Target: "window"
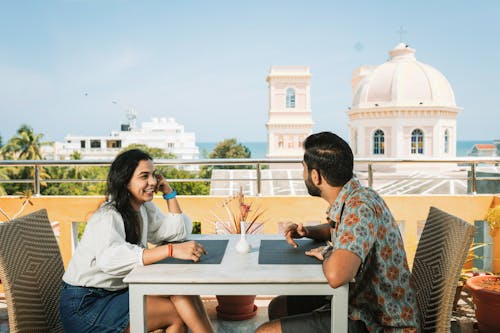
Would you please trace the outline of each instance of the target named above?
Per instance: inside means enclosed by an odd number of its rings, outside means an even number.
[[[376,155],[383,155],[385,152],[384,137],[384,133],[382,130],[378,129],[374,132],[373,139],[373,154]]]
[[[286,91],[286,108],[295,108],[295,89],[291,88],[288,88]]]
[[[297,139],[297,147],[299,147],[299,148],[303,146],[303,142],[304,140],[302,136],[298,136]]]
[[[449,131],[447,130],[445,130],[444,135],[444,152],[445,154],[449,153]]]
[[[422,154],[424,153],[423,146],[423,142],[424,138],[423,131],[420,129],[416,129],[412,131],[411,136],[411,154]]]
[[[108,140],[107,143],[107,148],[121,148],[121,140]]]
[[[101,146],[101,141],[99,140],[90,140],[90,147],[93,148],[100,148]]]
[[[86,141],[85,140],[81,140],[80,142],[80,146],[83,150],[86,146]]]

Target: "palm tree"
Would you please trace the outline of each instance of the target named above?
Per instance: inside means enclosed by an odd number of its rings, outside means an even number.
[[[30,126],[23,124],[17,131],[17,135],[11,138],[2,148],[2,155],[7,159],[34,160],[42,159],[40,147],[47,144],[40,141],[44,134],[36,134]]]
[[[9,179],[6,171],[5,168],[0,168],[0,180],[5,180]],[[0,196],[6,195],[7,193],[2,185],[0,183]]]
[[[46,142],[40,142],[43,135],[35,133],[31,127],[23,123],[17,131],[17,134],[10,139],[1,149],[1,153],[4,159],[17,160],[38,160],[42,159],[41,152],[41,146],[46,145]],[[26,167],[13,167],[6,170],[9,179],[29,179],[34,177],[34,169]],[[26,190],[29,185],[23,184],[6,184],[2,187],[9,195],[17,192]],[[44,168],[41,168],[39,175],[40,179],[46,179],[51,177],[45,172]],[[46,185],[43,182],[42,185]]]

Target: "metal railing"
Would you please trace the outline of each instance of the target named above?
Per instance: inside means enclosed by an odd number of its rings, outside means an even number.
[[[374,167],[381,166],[390,166],[410,164],[441,165],[455,166],[461,170],[468,169],[470,176],[457,178],[471,182],[471,193],[476,194],[478,180],[493,180],[498,181],[499,177],[481,177],[477,175],[479,166],[483,167],[487,166],[492,167],[499,173],[500,157],[466,157],[462,158],[438,159],[414,159],[380,158],[375,159],[367,158],[355,158],[355,170],[364,169],[356,174],[357,176],[366,174],[366,179],[368,186],[373,186],[375,174]],[[277,180],[289,180],[291,179],[269,179],[261,177],[263,169],[280,165],[296,165],[300,167],[302,159],[210,159],[188,160],[161,159],[154,162],[156,166],[169,166],[177,168],[183,168],[187,166],[251,166],[255,173],[255,178],[232,178],[233,181],[255,181],[257,185],[257,195],[261,195],[262,181]],[[97,166],[106,167],[110,165],[112,160],[99,161],[93,160],[0,160],[0,168],[13,167],[30,167],[34,168],[33,178],[21,179],[0,179],[0,184],[7,183],[33,183],[33,195],[39,195],[41,181],[48,183],[74,183],[105,182],[105,179],[41,179],[40,172],[42,167],[59,166],[75,167],[80,166]],[[209,178],[180,178],[178,179],[168,179],[169,182],[212,182]],[[302,180],[301,178],[291,180]]]

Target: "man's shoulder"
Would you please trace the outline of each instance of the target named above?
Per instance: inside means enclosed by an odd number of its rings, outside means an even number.
[[[356,201],[363,202],[367,204],[378,204],[383,202],[383,198],[373,189],[369,187],[361,186],[357,186],[359,187],[352,188],[352,190],[346,194],[345,202],[347,203],[350,201]]]

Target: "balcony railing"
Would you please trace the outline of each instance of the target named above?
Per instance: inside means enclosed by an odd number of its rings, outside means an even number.
[[[444,166],[462,171],[458,176],[445,176],[449,179],[462,180],[470,182],[470,193],[476,194],[478,182],[485,180],[500,181],[500,177],[482,176],[477,175],[480,170],[496,173],[500,173],[500,157],[466,157],[464,158],[436,159],[422,158],[409,159],[387,158],[372,159],[368,158],[355,158],[355,168],[357,177],[369,186],[373,186],[377,176],[381,175],[374,170],[392,168],[396,166],[414,165],[418,170],[420,166]],[[191,166],[251,166],[254,173],[254,178],[232,178],[233,181],[254,181],[256,185],[256,194],[260,195],[262,191],[262,184],[267,181],[288,180],[302,181],[302,177],[281,179],[276,177],[266,178],[262,176],[262,170],[269,168],[287,168],[291,167],[301,168],[302,159],[215,159],[181,160],[162,159],[154,161],[156,166],[169,166],[179,168],[185,168]],[[108,167],[112,161],[76,160],[0,160],[0,168],[13,167],[28,167],[33,168],[33,178],[19,179],[0,179],[0,183],[31,183],[33,187],[33,195],[39,195],[41,181],[48,183],[74,183],[105,182],[105,179],[41,179],[40,172],[41,168],[52,166],[65,166],[69,167],[84,166],[95,166]],[[185,178],[181,179],[168,179],[169,182],[210,182],[214,180],[207,178]],[[404,179],[405,175],[392,172],[391,179]],[[424,180],[431,178],[417,177],[412,179]]]

